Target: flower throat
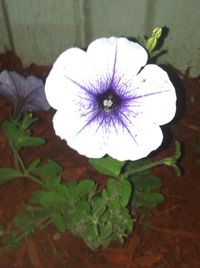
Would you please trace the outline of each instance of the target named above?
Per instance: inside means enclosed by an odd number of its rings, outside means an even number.
[[[108,90],[99,96],[98,97],[99,108],[100,108],[105,112],[111,112],[115,111],[118,107],[120,102],[119,98],[113,91],[109,89],[110,90]]]

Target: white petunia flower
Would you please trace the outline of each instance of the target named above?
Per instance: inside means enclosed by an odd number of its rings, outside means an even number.
[[[142,158],[146,156],[153,150],[160,146],[163,139],[163,135],[159,126],[167,123],[174,117],[176,109],[176,97],[175,90],[166,72],[159,67],[152,64],[146,65],[148,56],[144,48],[138,44],[127,40],[126,38],[118,38],[112,37],[98,39],[90,44],[86,52],[77,48],[72,48],[67,50],[58,57],[46,81],[45,90],[48,101],[53,108],[57,110],[53,120],[54,129],[57,135],[66,140],[69,146],[76,150],[81,154],[91,158],[100,158],[107,154],[116,159],[121,160],[134,160]]]

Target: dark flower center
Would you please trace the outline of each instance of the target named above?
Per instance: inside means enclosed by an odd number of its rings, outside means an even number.
[[[99,108],[103,110],[105,112],[112,112],[116,110],[119,107],[120,101],[119,95],[118,97],[112,90],[109,89],[103,93],[102,94],[98,96],[98,100]]]

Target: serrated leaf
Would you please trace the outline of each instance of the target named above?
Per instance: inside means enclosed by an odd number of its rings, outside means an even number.
[[[119,181],[118,186],[119,196],[120,194],[120,199],[119,201],[122,206],[125,207],[128,205],[132,192],[132,187],[131,183],[127,180],[121,180],[123,181]]]
[[[89,162],[97,171],[103,174],[108,175],[115,176],[115,177],[119,176],[121,170],[125,163],[125,161],[119,161],[110,157],[111,156],[106,156],[106,157],[99,159],[90,159]]]
[[[75,198],[78,199],[79,199],[87,195],[91,192],[92,192],[95,186],[95,182],[93,180],[87,179],[85,179],[78,183],[78,184],[76,188],[75,194]]]
[[[58,230],[58,231],[63,232],[66,230],[66,225],[64,217],[59,213],[54,212],[54,214],[53,212],[50,216],[50,218],[52,222]]]
[[[13,168],[1,168],[0,171],[0,185],[1,185],[8,182],[13,180],[18,177],[21,177],[22,175],[23,174],[19,171]]]

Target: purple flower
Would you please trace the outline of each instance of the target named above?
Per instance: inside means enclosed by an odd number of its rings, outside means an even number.
[[[7,98],[14,106],[14,117],[20,116],[23,112],[28,111],[30,112],[35,111],[46,110],[51,109],[46,99],[46,96],[44,90],[44,84],[42,80],[37,78],[33,76],[30,76],[26,78],[19,74],[13,71],[7,71],[5,70],[0,73],[0,94]]]
[[[77,48],[73,48],[69,49],[60,55],[54,65],[46,81],[45,90],[47,98],[51,106],[57,110],[53,120],[54,127],[56,134],[67,141],[68,145],[78,151],[79,153],[91,158],[99,158],[107,154],[116,159],[121,160],[135,160],[146,156],[153,150],[160,146],[163,139],[163,135],[159,126],[167,123],[174,117],[176,109],[176,96],[174,88],[168,77],[167,73],[157,66],[152,64],[146,65],[147,61],[147,54],[144,48],[136,43],[128,41],[126,38],[118,38],[112,37],[98,39],[90,44],[86,52]]]

